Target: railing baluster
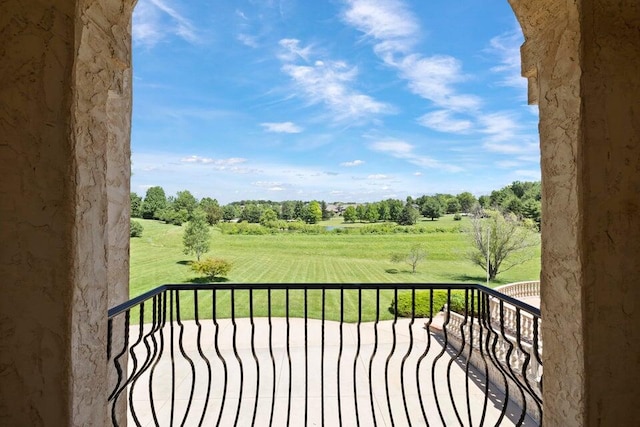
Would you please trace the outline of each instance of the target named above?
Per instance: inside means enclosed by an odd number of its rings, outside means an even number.
[[[336,400],[338,425],[346,423],[346,415],[355,409],[355,425],[361,426],[358,391],[368,386],[372,422],[364,423],[377,426],[381,408],[389,425],[422,423],[428,425],[433,416],[443,424],[483,425],[489,420],[499,426],[507,417],[518,426],[531,414],[537,421],[542,413],[542,370],[539,310],[480,285],[378,284],[365,285],[233,284],[218,283],[213,285],[165,285],[108,311],[107,353],[113,387],[108,399],[112,425],[122,425],[123,410],[128,410],[130,425],[159,425],[162,421],[174,425],[203,425],[217,411],[216,426],[247,424],[255,425],[263,421],[258,402],[271,398],[269,425],[314,424],[331,424],[328,408]],[[213,349],[220,362],[212,363],[204,344],[199,290],[211,291],[213,331]],[[266,290],[269,353],[272,368],[261,369],[258,349],[261,327],[259,317],[263,311],[264,298],[254,290]],[[429,293],[428,308],[424,348],[418,347],[414,330],[418,308],[418,291]],[[371,318],[373,343],[368,357],[368,372],[361,379],[358,371],[362,358],[365,313]],[[434,301],[442,297],[434,293],[438,288],[446,292],[447,310],[441,314],[444,321],[441,330],[433,328],[440,338],[433,342],[430,329],[434,324]],[[274,328],[272,289],[284,290],[286,328]],[[318,338],[320,342],[320,413],[313,412],[311,403],[316,353]],[[293,384],[295,374],[304,385],[304,416],[292,421],[294,399]],[[343,357],[355,349],[344,340],[349,334],[345,320],[356,321],[355,354],[347,363],[354,370],[343,379]],[[291,323],[291,290],[303,299],[303,306],[294,309],[303,316],[303,331]],[[327,334],[328,294],[339,317],[337,336]],[[416,421],[417,411],[412,411],[412,385],[404,373],[415,366],[415,386],[423,420]],[[327,397],[327,361],[337,356],[335,368],[336,396]],[[383,324],[391,326],[391,340],[383,362],[378,354],[383,347],[379,331]],[[245,373],[248,353],[238,348],[250,330],[250,354],[256,367]],[[286,333],[286,362],[276,363],[276,341]],[[452,312],[453,289],[464,293],[464,314]],[[276,394],[280,388],[287,395],[286,424],[283,410],[276,411]],[[236,358],[239,375],[230,375],[224,353],[231,350]],[[320,336],[314,335],[316,310],[313,295],[321,296]],[[392,297],[396,305],[391,316],[380,312],[383,298]],[[294,332],[304,334],[304,352],[291,350]],[[158,418],[159,391],[166,400],[167,419]],[[245,300],[244,291],[248,297],[247,322],[236,319]],[[231,389],[238,390],[238,404],[228,405],[227,393],[232,381]],[[224,316],[217,310],[218,294],[225,291]],[[352,398],[343,392],[343,381],[353,379]],[[217,320],[230,314],[230,334],[222,334],[225,324]],[[406,298],[403,315],[398,310],[398,298],[410,296],[410,311]],[[269,397],[261,392],[261,382],[272,380]],[[245,392],[245,381],[255,382],[255,393]],[[483,396],[472,397],[474,384],[483,390]],[[354,316],[352,298],[356,291],[358,315]],[[167,378],[166,390],[160,389],[159,378]],[[382,374],[386,406],[376,399],[382,398]],[[531,285],[523,284],[520,293],[528,293]],[[496,395],[495,386],[504,392],[504,400]],[[434,400],[437,413],[427,413]],[[367,301],[375,305],[375,311],[363,306]],[[235,407],[233,422],[227,406]],[[398,321],[401,315],[410,316],[406,323]],[[431,387],[433,392],[423,396],[424,387]],[[305,372],[293,372],[293,365],[303,368]],[[220,401],[219,408],[210,409],[214,401]],[[187,300],[179,294],[192,291]],[[187,343],[187,337],[193,337],[196,343]],[[353,286],[354,292],[344,290],[346,286]],[[431,360],[429,367],[423,367],[425,360]],[[231,299],[228,311],[226,295]],[[143,379],[148,387],[140,387]],[[461,407],[466,404],[466,416]]]
[[[386,359],[385,364],[385,387],[387,403],[387,407],[388,407],[391,425],[394,426],[395,424],[393,415],[393,411],[391,403],[391,398],[389,388],[389,365],[396,346],[396,332],[397,314],[397,310],[394,310],[394,319],[392,325],[392,345],[389,354]],[[398,295],[398,291],[396,286],[394,289],[394,301],[397,301]]]
[[[376,297],[376,311],[374,327],[374,345],[372,354],[369,361],[369,370],[368,374],[369,380],[369,388],[370,400],[372,415],[374,426],[377,426],[377,418],[375,412],[375,400],[373,390],[373,362],[377,351],[378,341],[378,324],[380,316],[380,312],[379,308],[380,304],[380,289],[375,289]]]
[[[238,423],[241,410],[244,385],[244,373],[242,360],[238,353],[237,346],[237,327],[235,313],[235,289],[231,289],[231,309],[232,333],[232,348],[236,359],[239,365],[239,390],[238,403],[234,423],[235,427]]]
[[[249,310],[250,314],[251,334],[251,349],[252,355],[254,359],[256,367],[256,385],[255,400],[252,418],[252,426],[255,425],[258,404],[259,400],[260,370],[259,361],[256,353],[255,344],[255,333],[254,312],[253,289],[249,289]]]
[[[429,301],[429,319],[425,326],[426,332],[427,343],[423,352],[420,356],[417,363],[416,368],[416,381],[418,397],[419,402],[424,421],[427,426],[429,426],[428,418],[425,409],[422,395],[420,377],[419,373],[421,365],[423,361],[426,357],[431,347],[431,332],[430,330],[434,315],[433,310],[433,300],[434,292],[432,288],[429,291],[430,296]],[[432,381],[436,381],[432,374]]]
[[[202,425],[204,421],[208,407],[209,401],[212,385],[212,372],[211,365],[209,359],[205,355],[202,348],[202,326],[200,322],[199,315],[198,290],[194,290],[194,313],[195,321],[197,328],[197,349],[200,356],[206,364],[207,368],[207,390],[205,395],[204,406],[202,410],[202,414],[199,421],[198,425]]]
[[[359,415],[357,385],[357,371],[358,359],[360,355],[361,339],[362,308],[362,290],[359,286],[358,291],[358,309],[357,332],[357,341],[355,354],[354,358],[353,369],[353,384],[354,406],[356,422],[356,426],[359,427],[360,425]]]
[[[176,291],[176,319],[180,329],[179,336],[179,349],[181,353],[185,360],[189,363],[191,370],[192,378],[190,391],[189,398],[183,419],[180,425],[183,427],[185,424],[193,402],[194,392],[195,391],[196,375],[195,365],[192,359],[189,357],[184,348],[183,340],[184,336],[184,326],[181,319],[180,303],[179,292]]]
[[[408,408],[405,384],[405,377],[404,373],[406,361],[411,353],[413,348],[413,327],[415,319],[415,298],[416,292],[415,288],[411,288],[411,319],[409,325],[409,343],[407,351],[402,359],[400,370],[401,389],[404,409],[408,424],[411,425],[411,418],[410,413]],[[396,291],[395,301],[397,302],[397,289]]]
[[[290,334],[289,311],[289,290],[288,287],[285,291],[285,306],[286,328],[286,350],[288,362],[288,390],[287,417],[286,426],[290,426],[291,405],[292,383],[292,362],[290,348]]]
[[[340,290],[340,313],[339,336],[339,349],[337,361],[337,401],[338,417],[339,425],[342,426],[342,414],[341,391],[341,361],[343,349],[343,335],[344,313],[344,290],[342,287]]]
[[[273,425],[273,420],[275,408],[276,390],[277,381],[276,372],[276,366],[275,359],[273,351],[273,336],[272,313],[272,291],[270,287],[267,291],[268,305],[268,317],[269,339],[269,352],[272,364],[272,380],[271,407],[269,422],[270,427]]]
[[[214,349],[218,358],[221,362],[223,367],[223,391],[221,401],[220,409],[217,416],[216,427],[221,426],[222,417],[225,406],[228,382],[228,374],[227,363],[220,350],[219,343],[219,332],[220,326],[217,319],[217,290],[212,288],[212,318],[215,329],[214,336]]]

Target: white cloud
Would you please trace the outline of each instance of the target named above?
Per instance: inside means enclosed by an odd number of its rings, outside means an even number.
[[[168,34],[174,35],[192,43],[199,43],[199,37],[195,27],[190,20],[183,15],[166,0],[140,0],[137,5],[134,11],[132,25],[132,33],[134,42],[142,44],[151,47],[158,43]]]
[[[478,120],[481,126],[481,132],[489,135],[489,141],[494,143],[499,142],[513,140],[515,136],[519,133],[521,126],[517,123],[513,114],[505,112],[497,112],[480,116]]]
[[[448,110],[441,110],[429,113],[422,116],[418,119],[419,124],[440,132],[453,133],[469,133],[472,129],[474,125],[472,121],[454,118],[452,112]]]
[[[414,172],[413,175],[416,176],[421,176],[424,174],[421,172]]]
[[[407,80],[410,90],[421,97],[431,101],[437,106],[458,111],[473,110],[481,106],[481,100],[473,95],[457,94],[452,84],[466,80],[466,76],[463,75],[460,61],[453,57],[445,55],[426,57],[416,54],[405,56],[402,60],[392,63],[398,70],[401,77]]]
[[[259,47],[259,45],[257,41],[257,38],[248,34],[243,33],[239,33],[237,37],[238,41],[239,41],[246,46],[254,49]]]
[[[389,179],[389,176],[388,176],[384,174],[372,174],[367,176],[367,179],[374,180],[384,180]]]
[[[355,83],[358,72],[357,67],[349,67],[344,61],[331,61],[325,60],[317,61],[312,65],[299,65],[294,63],[291,54],[280,56],[285,63],[281,69],[289,76],[305,97],[313,104],[322,103],[332,111],[337,120],[369,120],[371,116],[390,113],[393,109],[387,104],[380,102],[369,96],[361,93],[350,86]],[[288,48],[289,53],[294,52],[298,56],[306,60],[309,51],[305,48],[300,48],[298,39],[284,39],[279,43]]]
[[[293,122],[267,122],[259,124],[268,132],[279,133],[287,133],[291,134],[303,132],[303,128],[294,124]]]
[[[382,152],[390,155],[393,157],[405,160],[412,164],[425,168],[441,169],[450,172],[460,172],[462,168],[452,165],[442,163],[430,157],[414,153],[414,146],[403,141],[379,141],[371,144],[370,148],[375,151]]]
[[[346,22],[366,35],[379,41],[378,48],[385,51],[406,51],[412,46],[419,32],[419,25],[415,17],[401,1],[387,0],[347,0],[348,8],[344,13],[343,18]]]
[[[281,39],[278,44],[285,49],[280,53],[279,57],[282,61],[289,62],[295,61],[299,58],[303,59],[307,63],[312,52],[312,46],[300,47],[300,41],[296,39]]]
[[[521,31],[518,27],[512,31],[502,34],[491,39],[488,52],[498,57],[500,64],[490,69],[495,72],[503,74],[504,78],[500,82],[501,85],[523,89],[523,93],[526,94],[527,84],[527,80],[521,76],[521,62],[520,47],[523,42],[523,36]]]
[[[242,163],[246,163],[247,159],[234,157],[226,159],[217,159],[205,157],[201,157],[196,155],[185,157],[179,160],[183,163],[202,164],[208,164],[225,167],[234,166]]]
[[[353,160],[355,161],[351,161],[340,163],[340,166],[347,167],[352,167],[359,166],[365,163],[363,160]]]

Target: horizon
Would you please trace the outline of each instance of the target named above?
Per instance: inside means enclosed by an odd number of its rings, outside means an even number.
[[[540,181],[538,122],[537,106],[527,106],[527,81],[520,76],[519,50],[523,35],[507,2],[491,5],[479,0],[463,0],[451,5],[416,2],[356,0],[304,3],[293,1],[222,1],[213,5],[201,1],[139,0],[133,16],[133,56],[132,191],[144,197],[147,188],[160,185],[168,196],[187,189],[197,198],[212,197],[225,204],[240,200],[350,200],[342,203],[362,203],[440,193],[458,194],[467,190],[478,197],[517,181]]]

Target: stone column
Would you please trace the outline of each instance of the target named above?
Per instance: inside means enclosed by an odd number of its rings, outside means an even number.
[[[525,43],[522,48],[523,75],[529,79],[530,101],[539,103],[543,199],[542,248],[542,268],[541,281],[544,349],[544,421],[546,426],[631,425],[635,422],[640,385],[640,287],[636,283],[640,273],[640,85],[640,9],[636,0],[560,0],[532,2],[524,0],[510,0],[525,33]]]
[[[0,14],[0,100],[0,243],[0,340],[0,425],[107,425],[106,313],[109,303],[126,297],[128,285],[128,219],[130,91],[130,33],[131,5],[120,0],[55,0],[44,2],[6,0]]]

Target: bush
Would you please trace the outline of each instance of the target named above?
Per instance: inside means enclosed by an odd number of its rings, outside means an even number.
[[[206,258],[199,261],[195,261],[191,263],[191,269],[195,272],[201,275],[206,278],[213,279],[217,277],[221,277],[225,276],[230,272],[232,265],[230,262],[223,259],[217,258]]]
[[[462,219],[462,215],[458,213],[456,213],[453,218],[455,222],[456,221],[461,221]]]
[[[143,232],[143,227],[141,223],[140,222],[131,220],[130,223],[130,237],[141,237]]]
[[[390,311],[392,312],[396,311],[398,316],[403,317],[411,317],[412,313],[412,292],[408,291],[403,291],[398,294],[398,302],[392,301],[391,304]],[[428,290],[420,290],[415,292],[415,317],[430,317],[431,313],[431,292]],[[437,314],[447,302],[447,295],[446,291],[437,290],[433,292],[433,315]]]
[[[409,290],[398,293],[398,302],[396,306],[395,300],[391,302],[390,311],[393,313],[397,308],[397,315],[400,317],[411,317],[412,311],[412,294]],[[428,290],[417,290],[415,294],[415,317],[430,317],[431,312],[430,310],[431,292]],[[465,314],[465,290],[452,290],[450,298],[450,310],[463,315]],[[434,315],[441,311],[448,301],[447,291],[443,290],[433,290],[433,313]],[[477,295],[474,302],[477,314],[479,303]],[[469,306],[471,305],[471,301],[469,301]],[[469,299],[471,294],[469,292]]]

